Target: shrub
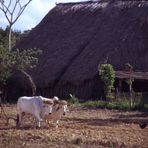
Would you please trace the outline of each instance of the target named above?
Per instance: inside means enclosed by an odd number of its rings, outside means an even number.
[[[126,99],[122,99],[117,101],[113,100],[115,101],[107,101],[109,102],[105,101],[99,101],[101,100],[97,101],[88,101],[81,103],[79,103],[79,106],[83,107],[92,108],[104,108],[111,109],[126,110],[135,110],[148,111],[148,104],[144,104],[144,105],[145,106],[141,107],[140,103],[137,102],[133,104],[132,109],[130,105],[130,100]]]
[[[107,99],[112,98],[111,93],[112,90],[114,90],[114,86],[115,76],[115,72],[111,64],[102,64],[99,70],[99,74],[101,78],[101,79],[104,83],[105,87],[105,94]]]
[[[103,101],[87,101],[82,103],[81,104],[82,107],[97,108],[105,108],[107,104],[107,102]]]

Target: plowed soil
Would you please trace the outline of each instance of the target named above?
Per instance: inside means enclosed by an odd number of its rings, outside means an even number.
[[[3,148],[11,147],[14,148],[20,147],[39,148],[73,148],[102,148],[106,147],[113,148],[148,148],[148,126],[142,130],[138,125],[143,121],[148,121],[148,114],[146,113],[136,111],[132,112],[102,109],[98,109],[78,108],[75,107],[71,108],[69,113],[65,116],[63,116],[59,123],[58,129],[52,122],[48,125],[47,123],[43,122],[41,128],[35,128],[35,122],[34,118],[29,115],[24,116],[23,125],[21,128],[16,128],[15,122],[12,118],[16,118],[16,105],[10,105],[5,107],[6,116],[11,117],[7,126],[6,121],[4,116],[5,115],[1,114],[0,119],[0,147]]]

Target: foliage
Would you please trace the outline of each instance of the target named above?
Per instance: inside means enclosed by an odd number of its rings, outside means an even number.
[[[111,92],[114,88],[115,74],[115,72],[111,64],[102,64],[99,70],[99,74],[105,85],[105,93],[107,98],[110,98],[111,94]]]
[[[127,63],[125,65],[125,71],[127,71],[131,73],[133,70],[133,66],[131,64]],[[131,87],[133,82],[134,82],[134,78],[130,76],[129,79],[126,79],[126,83]]]
[[[103,101],[98,101],[100,100],[96,101],[87,101],[80,104],[80,106],[91,108],[105,108],[107,104],[107,102]]]
[[[147,99],[148,97],[148,93],[141,93],[139,92],[134,94],[133,106],[131,108],[130,102],[131,104],[129,97],[130,97],[128,93],[121,93],[119,97],[118,95],[119,98],[115,98],[108,101],[97,100],[93,100],[83,101],[79,102],[78,106],[90,108],[99,108],[103,109],[105,108],[110,109],[127,110],[133,110],[148,111],[148,103]]]
[[[13,55],[14,55],[13,67],[18,70],[24,70],[31,69],[35,67],[36,67],[36,65],[38,61],[38,57],[41,53],[41,50],[37,49],[30,49],[21,51],[18,49],[10,53]]]
[[[128,71],[132,71],[133,70],[133,66],[131,64],[127,63],[125,65],[125,70]]]
[[[94,101],[88,101],[81,103],[79,103],[79,106],[90,108],[104,108],[111,109],[126,110],[137,110],[148,111],[148,104],[144,104],[141,108],[141,105],[139,101],[134,103],[132,107],[132,109],[130,105],[130,100],[128,99],[119,99],[121,100],[107,101],[109,102],[100,100]]]
[[[38,61],[38,59],[37,57],[41,54],[41,50],[37,49],[32,50],[34,49],[23,50],[21,51],[17,49],[18,50],[13,51],[9,51],[9,50],[5,48],[1,45],[0,48],[0,80],[1,82],[5,82],[11,75],[13,70],[17,70],[24,71],[28,69],[33,68],[35,67]]]
[[[8,28],[7,26],[5,30],[1,28],[0,29],[0,45],[5,46],[3,47],[8,48],[8,36],[9,32],[8,34],[9,29],[8,31],[9,26]],[[16,43],[20,41],[20,39],[22,39],[25,33],[21,33],[20,31],[12,30],[12,49],[16,44]]]
[[[123,100],[111,102],[108,102],[107,107],[107,108],[111,109],[115,109],[126,110],[130,110],[130,104],[129,100],[125,100],[127,99]]]
[[[71,94],[70,93],[70,97],[68,101],[68,102],[72,104],[79,104],[79,99],[73,95]]]
[[[5,48],[1,45],[0,46],[0,81],[3,82],[10,77],[12,70],[12,68],[11,68],[13,64],[14,58],[14,56]]]
[[[1,28],[0,29],[0,45],[6,47],[8,46],[7,37],[8,39],[7,32]]]

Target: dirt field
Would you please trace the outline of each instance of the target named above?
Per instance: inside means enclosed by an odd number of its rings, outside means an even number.
[[[140,112],[126,112],[113,110],[99,109],[72,108],[68,114],[63,117],[58,128],[57,129],[53,123],[49,125],[45,124],[47,123],[42,123],[42,128],[38,129],[34,127],[34,119],[28,115],[24,118],[24,125],[19,129],[16,128],[13,120],[9,120],[10,125],[5,125],[5,120],[3,120],[3,116],[1,116],[0,121],[0,147],[3,148],[11,147],[14,148],[20,147],[39,148],[45,148],[47,147],[58,148],[102,148],[106,147],[113,148],[148,148],[148,127],[141,129],[138,123],[143,120],[148,120],[148,114]],[[12,116],[10,117],[15,117],[16,113],[16,107],[11,105],[6,107],[7,115]]]

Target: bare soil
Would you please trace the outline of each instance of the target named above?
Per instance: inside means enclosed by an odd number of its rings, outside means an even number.
[[[44,148],[48,147],[57,148],[101,148],[107,147],[116,148],[148,148],[148,127],[141,129],[138,124],[143,121],[148,121],[148,114],[146,113],[136,111],[132,112],[102,109],[94,109],[80,108],[72,107],[67,115],[62,117],[59,124],[59,126],[57,129],[52,122],[48,125],[47,123],[43,122],[41,128],[35,128],[35,122],[34,118],[27,114],[24,118],[24,125],[20,128],[16,128],[16,125],[13,119],[10,119],[8,125],[6,125],[6,121],[3,113],[0,117],[0,147],[5,148],[9,147],[18,148],[25,147],[34,148]],[[11,117],[16,118],[16,105],[10,105],[5,107],[5,111],[7,116]]]

